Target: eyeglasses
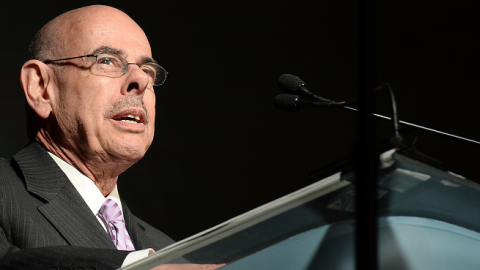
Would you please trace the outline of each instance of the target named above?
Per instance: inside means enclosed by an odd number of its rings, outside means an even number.
[[[115,54],[105,53],[101,53],[97,55],[92,54],[68,58],[59,59],[53,60],[46,60],[42,62],[47,64],[55,62],[74,59],[88,57],[96,57],[96,62],[95,69],[92,70],[93,74],[102,75],[100,72],[112,77],[119,77],[126,73],[128,69],[128,66],[132,64],[137,66],[148,75],[149,79],[149,83],[155,86],[159,86],[164,83],[168,74],[165,69],[156,63],[152,62],[148,62],[141,65],[134,63],[129,63],[126,59],[121,56]]]

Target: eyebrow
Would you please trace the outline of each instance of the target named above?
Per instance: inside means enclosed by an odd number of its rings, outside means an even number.
[[[142,56],[141,59],[141,64],[148,63],[150,62],[151,64],[152,62],[158,64],[153,58],[146,56]]]
[[[125,52],[123,50],[108,46],[102,46],[98,48],[91,54],[93,54],[97,55],[101,53],[105,53],[116,54],[124,57],[125,56]]]
[[[97,55],[101,53],[107,53],[114,54],[124,57],[126,56],[126,52],[120,49],[108,46],[102,46],[98,48],[91,54]],[[137,64],[141,65],[145,63],[154,62],[152,63],[157,63],[153,58],[146,56],[142,56],[139,63]]]

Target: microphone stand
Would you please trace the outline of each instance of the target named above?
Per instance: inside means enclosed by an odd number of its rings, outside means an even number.
[[[470,139],[456,135],[437,130],[426,127],[411,123],[400,120],[397,120],[400,124],[414,128],[425,131],[435,134],[438,134],[446,137],[453,138],[459,140],[478,146],[480,146],[480,142]],[[373,116],[381,120],[390,122],[393,119],[391,118],[383,115],[372,113]],[[351,107],[347,106],[344,106],[340,107],[334,107],[337,108],[344,109],[344,110],[358,113],[359,111],[358,109]]]

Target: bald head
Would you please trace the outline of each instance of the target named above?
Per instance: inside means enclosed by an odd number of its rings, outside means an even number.
[[[101,31],[112,29],[112,26],[121,26],[125,31],[132,30],[135,32],[140,32],[144,39],[143,42],[149,43],[143,31],[127,14],[115,8],[101,5],[93,5],[73,10],[60,15],[52,20],[38,31],[31,43],[28,50],[28,60],[36,59],[42,61],[49,59],[77,56],[82,52],[77,51],[74,55],[69,55],[68,52],[79,48],[79,43],[86,38],[91,38],[93,34],[101,35]]]

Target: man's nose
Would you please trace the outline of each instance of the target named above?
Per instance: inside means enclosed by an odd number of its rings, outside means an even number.
[[[128,63],[128,69],[124,75],[126,80],[125,86],[122,90],[122,94],[126,95],[135,94],[142,95],[149,86],[149,78],[147,74],[142,70],[138,64],[134,63]]]

